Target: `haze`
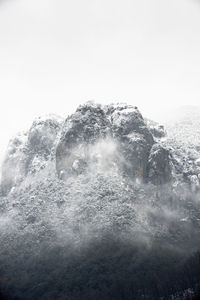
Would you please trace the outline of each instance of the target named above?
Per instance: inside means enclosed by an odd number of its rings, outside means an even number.
[[[200,96],[200,2],[193,0],[125,0],[121,1],[117,0],[76,0],[72,1],[60,0],[0,0],[0,98],[1,102],[0,115],[0,159],[10,137],[17,132],[27,128],[35,117],[42,114],[53,113],[65,116],[70,113],[81,103],[91,99],[103,103],[119,101],[137,105],[144,115],[160,121],[164,118],[166,111],[185,105],[198,105]]]

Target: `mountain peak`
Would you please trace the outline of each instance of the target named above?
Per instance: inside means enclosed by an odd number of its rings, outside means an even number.
[[[78,174],[94,170],[104,170],[107,163],[107,170],[113,172],[117,170],[120,174],[142,182],[165,183],[169,181],[171,171],[169,153],[167,149],[162,151],[162,145],[159,145],[159,150],[156,156],[151,153],[156,149],[153,145],[159,143],[159,139],[155,139],[152,133],[152,128],[149,127],[137,107],[121,103],[116,103],[108,105],[103,105],[89,101],[84,104],[80,105],[72,115],[68,116],[64,122],[60,117],[53,115],[36,118],[27,133],[23,137],[23,142],[18,138],[14,139],[10,144],[6,157],[3,163],[2,174],[2,185],[4,194],[8,193],[11,188],[19,183],[30,174],[34,174],[52,164],[57,173],[59,178],[66,179],[74,174]],[[167,174],[154,170],[154,179],[152,180],[152,169],[154,165],[160,164],[164,155],[163,162]],[[155,178],[157,175],[161,178],[158,180]],[[158,166],[161,170],[162,165]]]

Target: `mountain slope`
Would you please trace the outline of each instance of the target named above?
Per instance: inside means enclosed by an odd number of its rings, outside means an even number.
[[[107,299],[133,299],[128,296],[114,297],[118,288],[109,278],[116,278],[121,271],[125,277],[130,276],[128,291],[135,294],[134,299],[154,299],[191,286],[184,281],[182,286],[174,276],[178,276],[184,267],[185,259],[200,248],[200,208],[198,182],[198,149],[191,147],[196,153],[190,165],[191,153],[185,140],[180,147],[181,139],[176,138],[177,126],[166,135],[164,128],[156,123],[143,118],[137,107],[120,104],[103,106],[89,102],[81,106],[64,121],[57,117],[40,118],[34,121],[29,131],[11,140],[3,165],[2,178],[2,195],[0,199],[0,260],[2,284],[7,294],[12,298],[10,290],[15,292],[16,299],[80,299],[93,299],[92,292],[87,298],[85,290],[91,290],[87,281],[83,286],[83,276],[97,286],[102,282],[101,273],[105,281],[105,286],[109,281],[114,287],[98,287],[94,294],[97,299],[105,298],[110,293]],[[155,288],[158,279],[153,280],[152,284],[148,283],[152,277],[151,268],[147,268],[147,278],[142,270],[151,263],[151,255],[156,267],[155,276],[163,278],[159,289]],[[171,269],[166,268],[172,281],[164,293],[167,280],[163,274],[167,260]],[[127,288],[121,277],[119,284],[124,292]],[[148,297],[136,296],[142,288]],[[133,292],[130,287],[134,282],[139,287]],[[184,174],[189,164],[192,173]],[[62,278],[57,288],[56,277]],[[78,261],[81,265],[81,278],[79,274]],[[134,273],[141,277],[141,281],[137,281]],[[144,280],[146,287],[141,287]],[[102,260],[106,263],[101,267]],[[97,278],[91,278],[95,273]],[[78,289],[79,284],[83,292]]]

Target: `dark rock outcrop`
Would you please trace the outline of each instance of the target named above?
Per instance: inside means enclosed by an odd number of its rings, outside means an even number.
[[[159,123],[156,122],[149,119],[145,119],[145,121],[149,130],[155,139],[160,139],[164,137],[166,137],[166,132],[164,126],[159,124]]]
[[[2,165],[2,177],[1,186],[2,194],[5,195],[15,186],[24,180],[26,176],[30,173],[35,173],[44,168],[48,164],[49,160],[53,159],[53,153],[55,153],[55,148],[57,136],[61,129],[61,124],[60,119],[54,116],[50,116],[45,118],[39,118],[34,121],[29,131],[18,135],[14,138],[10,140],[5,158]]]
[[[170,162],[170,155],[169,151],[158,144],[154,144],[152,148],[150,154],[148,162],[148,177],[149,181],[156,185],[164,184],[170,181],[171,179],[172,170]]]
[[[112,135],[111,130],[111,125],[107,117],[105,112],[100,105],[94,105],[88,102],[87,104],[79,106],[75,113],[68,117],[65,122],[62,133],[61,138],[56,150],[56,168],[59,176],[63,176],[63,172],[68,173],[72,172],[73,168],[73,165],[77,165],[76,169],[77,170],[79,164],[83,167],[87,165],[88,157],[88,146],[95,143],[98,140]]]
[[[56,151],[56,166],[58,174],[61,178],[63,178],[74,172],[75,168],[77,173],[79,168],[81,174],[90,162],[90,146],[94,145],[99,140],[104,139],[106,142],[106,139],[112,140],[116,147],[112,157],[114,163],[123,174],[130,177],[144,182],[148,182],[148,164],[150,152],[153,145],[155,143],[153,137],[137,107],[124,104],[119,104],[102,106],[91,103],[87,103],[87,104],[80,106],[75,113],[66,119],[61,138]]]
[[[30,129],[27,133],[19,135],[10,141],[7,153],[2,168],[2,194],[5,195],[15,186],[24,180],[28,174],[37,174],[38,171],[45,168],[52,162],[60,179],[65,179],[69,176],[76,175],[89,171],[92,173],[97,172],[105,172],[109,171],[111,176],[118,171],[121,175],[140,182],[151,182],[155,184],[163,184],[169,181],[171,177],[171,171],[168,150],[165,149],[153,138],[152,131],[136,107],[125,104],[113,104],[104,106],[90,102],[78,107],[75,113],[68,117],[64,123],[58,118],[53,116],[45,118],[39,118],[34,121]]]

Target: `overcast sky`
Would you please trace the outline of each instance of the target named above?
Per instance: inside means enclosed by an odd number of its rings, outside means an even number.
[[[198,105],[200,98],[200,2],[196,0],[68,0],[0,0],[0,144],[0,157],[4,150],[8,140],[15,132],[27,128],[35,117],[42,114],[51,113],[66,115],[74,110],[78,104],[91,99],[104,103],[118,101],[127,102],[138,106],[144,115],[159,120],[167,110],[174,106],[191,105]]]

